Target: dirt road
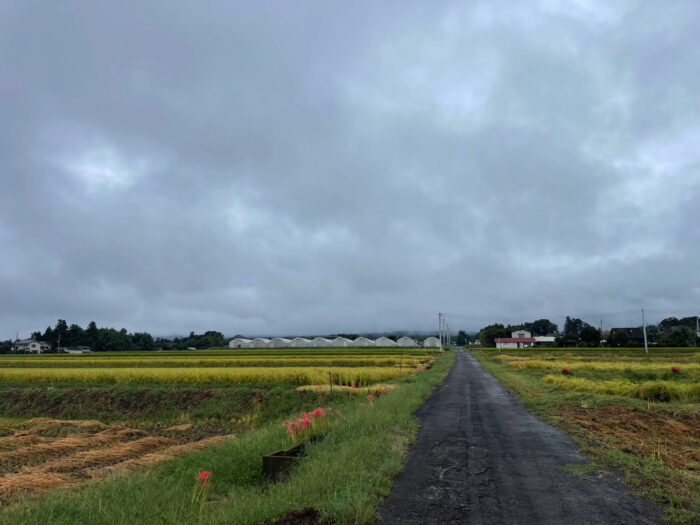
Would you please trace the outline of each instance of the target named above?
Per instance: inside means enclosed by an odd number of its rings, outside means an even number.
[[[586,479],[562,471],[558,467],[569,464],[583,464],[590,460],[578,452],[578,447],[572,439],[531,413],[470,355],[458,350],[454,366],[443,383],[416,414],[421,424],[416,443],[409,452],[404,469],[396,479],[391,493],[379,509],[383,524],[558,524],[658,524],[659,510],[649,501],[627,495],[627,488],[611,476]]]

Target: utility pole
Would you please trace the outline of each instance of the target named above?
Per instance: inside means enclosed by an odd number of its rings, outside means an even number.
[[[442,314],[440,311],[438,314],[438,324],[439,332],[440,352],[444,351],[443,350],[442,327]]]
[[[648,357],[648,346],[646,328],[645,318],[644,309],[642,308],[641,310],[643,326],[644,343],[646,356]]]
[[[600,320],[600,337],[601,343],[600,341],[600,346],[602,346],[603,334],[603,322],[604,321]]]

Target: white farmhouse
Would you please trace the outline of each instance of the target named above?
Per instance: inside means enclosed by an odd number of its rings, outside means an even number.
[[[40,341],[36,341],[35,339],[25,339],[23,340],[19,340],[15,342],[15,351],[22,352],[37,353],[39,354],[51,350],[51,345],[48,343]]]
[[[517,330],[512,332],[510,338],[495,338],[496,348],[525,348],[534,347],[536,340],[532,337],[531,332],[524,330]]]

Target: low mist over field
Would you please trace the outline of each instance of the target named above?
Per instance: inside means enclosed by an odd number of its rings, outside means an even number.
[[[351,2],[136,4],[5,2],[0,8],[0,340],[25,336],[63,319],[162,335],[218,330],[226,334],[314,334],[436,328],[438,310],[476,316],[463,328],[476,329],[501,316],[519,321],[573,315],[597,323],[597,313],[634,312],[633,318],[606,317],[606,325],[639,326],[638,308],[651,307],[650,320],[700,313],[700,205],[700,71],[698,64],[700,5],[694,2]]]

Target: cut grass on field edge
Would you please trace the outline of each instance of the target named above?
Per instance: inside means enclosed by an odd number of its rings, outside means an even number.
[[[0,523],[29,525],[51,523],[57,525],[77,523],[127,525],[162,523],[250,524],[278,518],[295,509],[313,507],[322,511],[324,517],[340,523],[366,523],[373,520],[378,502],[389,492],[393,477],[400,471],[405,453],[417,430],[417,423],[413,414],[433,389],[442,381],[454,359],[454,353],[442,354],[432,369],[402,378],[396,388],[371,402],[367,400],[349,400],[332,408],[341,410],[337,425],[332,425],[325,439],[307,446],[308,455],[285,482],[267,483],[260,478],[262,455],[288,447],[282,422],[272,422],[245,436],[157,466],[150,470],[122,476],[110,481],[89,484],[82,489],[53,491],[38,500],[20,502],[0,513]],[[208,502],[201,508],[191,503],[197,475],[202,470],[212,471]]]
[[[594,406],[613,404],[635,407],[647,402],[627,397],[603,395],[590,392],[582,392],[577,394],[564,392],[556,387],[542,382],[540,377],[512,367],[487,350],[470,351],[489,372],[519,395],[523,402],[530,410],[543,416],[545,420],[570,434],[582,448],[582,452],[592,457],[593,465],[584,472],[589,475],[592,470],[604,471],[609,468],[623,472],[627,484],[638,494],[651,499],[665,509],[664,522],[675,525],[700,525],[700,478],[666,465],[659,460],[628,453],[620,450],[585,428],[567,421],[556,408],[564,403]],[[578,474],[585,474],[578,470]]]

